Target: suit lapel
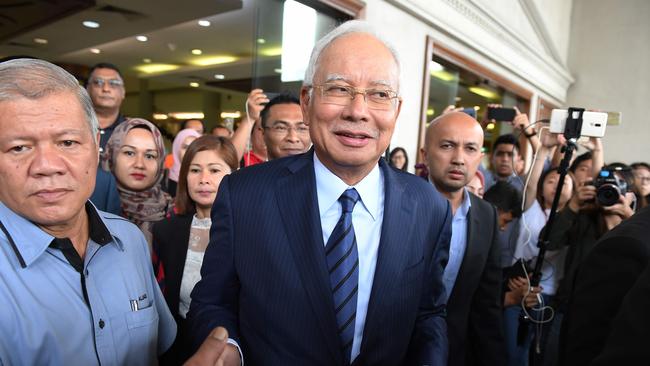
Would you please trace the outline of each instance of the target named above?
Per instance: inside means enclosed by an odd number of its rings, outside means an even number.
[[[400,179],[398,175],[394,172],[380,159],[380,164],[384,177],[384,185],[385,195],[383,219],[376,266],[372,288],[368,306],[360,354],[364,354],[366,346],[375,334],[382,334],[382,318],[392,315],[384,311],[388,299],[397,296],[395,292],[400,291],[399,284],[401,274],[408,263],[408,249],[405,245],[405,234],[412,232],[414,223],[412,213],[416,203],[411,196],[404,193],[405,185]]]
[[[310,301],[316,321],[337,364],[341,364],[343,360],[337,330],[337,322],[334,311],[333,300],[329,282],[329,277],[325,257],[325,253],[316,190],[315,174],[313,167],[313,150],[288,163],[289,175],[279,178],[276,184],[276,196],[281,217],[289,239],[290,247],[306,292]]]

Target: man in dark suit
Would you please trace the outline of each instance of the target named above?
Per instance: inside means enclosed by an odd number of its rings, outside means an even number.
[[[219,357],[228,365],[239,364],[237,345],[247,365],[445,365],[447,360],[444,290],[441,279],[449,243],[451,216],[448,202],[429,185],[418,177],[393,170],[380,158],[390,141],[401,106],[399,95],[399,64],[395,52],[362,21],[353,21],[344,24],[325,37],[315,46],[301,92],[301,108],[315,148],[308,153],[276,160],[236,172],[223,180],[212,213],[211,241],[204,258],[201,280],[194,289],[189,315],[196,342],[205,342],[189,364],[208,364]],[[205,345],[223,337],[222,327],[227,328],[230,343],[222,353]]]
[[[442,278],[448,295],[447,319],[450,350],[449,365],[506,365],[504,339],[502,327],[502,304],[500,254],[497,236],[497,214],[493,206],[468,192],[465,186],[474,177],[482,156],[483,130],[475,119],[462,112],[449,112],[431,122],[426,133],[425,144],[421,151],[428,168],[430,181],[450,202],[453,214],[449,259]]]
[[[610,335],[614,326],[616,314],[625,309],[623,299],[638,279],[642,272],[650,263],[650,209],[646,208],[624,221],[611,231],[604,235],[580,265],[574,278],[573,290],[570,295],[562,326],[560,345],[560,365],[588,365],[603,350],[609,335],[610,343],[622,345],[628,342],[635,345],[632,335],[619,336],[616,340]],[[637,304],[629,304],[630,310]],[[623,361],[618,364],[628,364]]]

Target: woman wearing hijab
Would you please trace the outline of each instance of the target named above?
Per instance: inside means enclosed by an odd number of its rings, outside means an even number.
[[[172,144],[172,150],[173,164],[169,171],[169,175],[166,184],[167,189],[166,190],[172,197],[176,196],[177,187],[180,169],[183,157],[189,145],[202,135],[194,129],[187,128],[180,131],[176,136]]]
[[[163,140],[159,130],[155,125],[145,119],[135,118],[119,124],[108,141],[101,160],[102,168],[110,172],[115,176],[121,201],[122,215],[138,226],[142,231],[151,246],[151,228],[154,222],[159,221],[166,217],[171,205],[171,197],[161,189],[165,151]]]

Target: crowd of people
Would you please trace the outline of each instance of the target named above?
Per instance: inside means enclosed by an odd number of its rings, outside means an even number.
[[[0,63],[0,320],[0,365],[246,365],[601,365],[646,363],[650,324],[645,305],[650,301],[650,164],[607,163],[600,138],[580,142],[586,151],[569,161],[563,157],[570,142],[517,110],[512,133],[499,136],[491,147],[489,168],[483,165],[484,130],[475,118],[452,106],[428,124],[418,165],[411,166],[405,149],[397,146],[386,155],[402,106],[399,56],[387,40],[363,21],[349,21],[336,28],[315,44],[299,96],[287,92],[270,98],[259,88],[248,93],[245,117],[234,130],[220,123],[205,135],[203,121],[187,120],[174,138],[167,156],[162,131],[146,118],[126,117],[119,111],[125,96],[123,75],[115,65],[103,62],[91,68],[85,87],[60,67],[38,59],[16,59]],[[532,149],[532,157],[521,153],[523,143]],[[416,166],[421,176],[409,173]]]

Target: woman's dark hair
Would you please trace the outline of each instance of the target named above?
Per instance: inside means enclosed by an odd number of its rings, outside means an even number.
[[[544,194],[543,190],[544,182],[548,175],[553,172],[558,172],[558,168],[556,167],[551,167],[542,173],[537,183],[536,199],[542,208],[543,209],[549,209],[552,207],[545,207],[545,203]],[[567,179],[568,175],[564,177]],[[558,188],[561,189],[563,188]]]
[[[485,193],[483,197],[485,201],[489,202],[503,212],[511,212],[513,217],[521,217],[521,192],[509,183],[504,181],[498,181],[489,189]]]
[[[232,143],[227,138],[211,135],[204,135],[193,141],[189,146],[183,158],[179,174],[177,193],[175,200],[175,206],[177,214],[185,215],[194,213],[196,209],[195,203],[190,196],[187,187],[187,178],[189,171],[189,167],[196,154],[202,151],[215,151],[226,163],[233,172],[239,168],[236,151]]]
[[[408,156],[404,148],[400,147],[396,147],[390,152],[389,157],[389,162],[388,160],[389,165],[395,167],[392,162],[393,157],[396,153],[401,151],[404,154],[405,160],[404,166],[402,168],[397,168],[399,169],[403,171],[407,171],[409,160],[408,161]]]

